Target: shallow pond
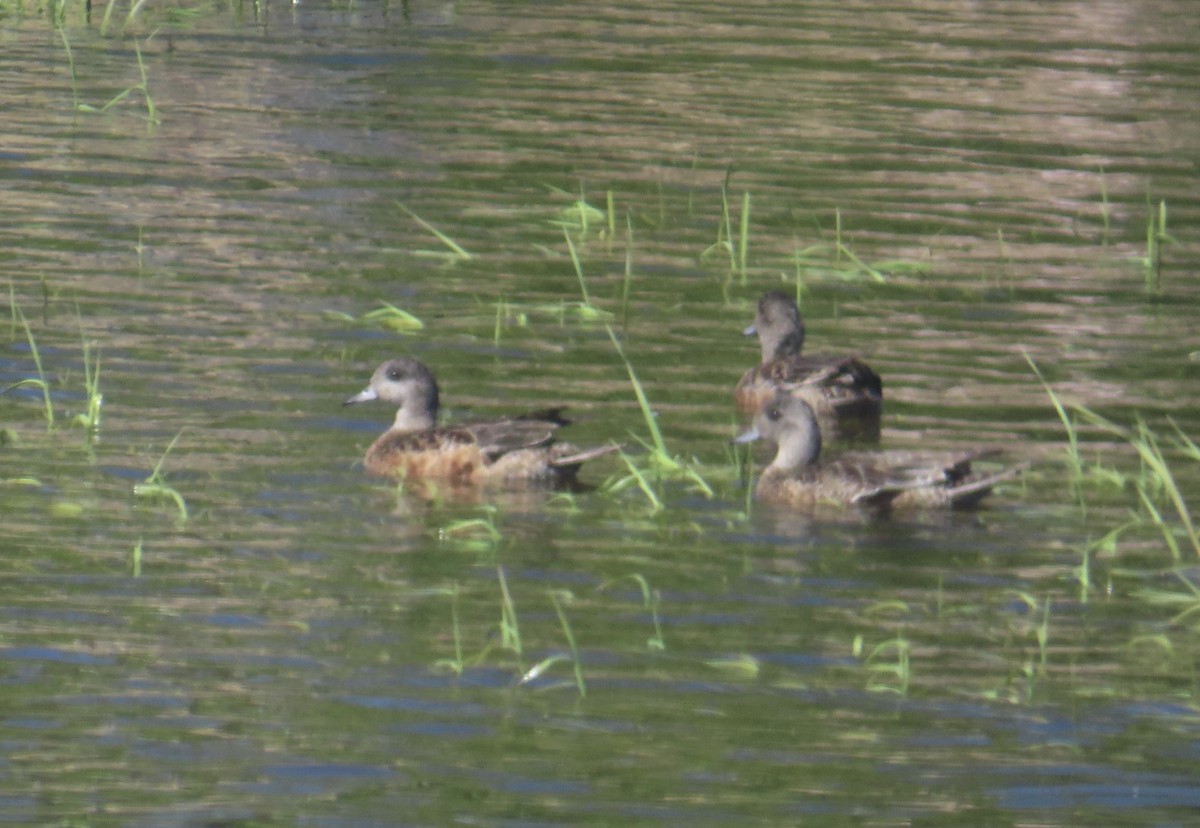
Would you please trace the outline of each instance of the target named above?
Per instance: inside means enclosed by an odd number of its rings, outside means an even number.
[[[1181,824],[1200,803],[1190,766],[1197,753],[1194,545],[1127,440],[1080,414],[1079,405],[1127,428],[1142,418],[1160,439],[1185,502],[1200,494],[1197,465],[1171,438],[1198,434],[1196,245],[1200,33],[1185,2],[696,4],[314,3],[162,10],[69,6],[61,31],[30,7],[0,7],[0,187],[8,328],[0,354],[0,496],[4,517],[0,618],[0,812],[8,823],[113,825],[654,824]],[[747,502],[730,389],[758,352],[741,334],[763,290],[799,287],[812,350],[858,352],[885,377],[885,446],[1000,444],[1035,467],[973,513],[867,520],[850,513],[804,516]],[[392,412],[341,405],[386,357],[411,353],[434,367],[452,418],[567,403],[579,445],[622,441],[639,464],[648,429],[615,338],[638,376],[670,453],[695,474],[639,488],[616,456],[584,468],[594,491],[422,500],[365,477],[360,457]],[[1083,478],[1066,464],[1066,432],[1031,359],[1080,426]],[[97,428],[88,429],[89,383],[103,395]],[[1168,520],[1178,561],[1150,509]],[[422,322],[379,313],[392,304]]]

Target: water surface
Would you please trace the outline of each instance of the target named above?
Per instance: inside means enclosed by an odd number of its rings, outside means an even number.
[[[1151,598],[1185,590],[1158,530],[1128,526],[1139,463],[1119,438],[1085,426],[1086,456],[1128,477],[1086,484],[1083,514],[1061,461],[1065,434],[1026,354],[1064,398],[1128,426],[1139,416],[1162,433],[1200,434],[1190,389],[1196,380],[1196,33],[1189,3],[1150,3],[642,4],[627,7],[527,4],[278,5],[139,19],[122,35],[72,8],[66,21],[79,103],[99,107],[145,75],[158,124],[137,90],[102,113],[76,111],[63,39],[43,18],[5,17],[0,64],[4,257],[11,299],[29,322],[57,417],[48,430],[40,392],[28,384],[0,396],[3,523],[0,807],[12,823],[98,825],[698,822],[1177,824],[1198,805],[1187,762],[1196,754],[1195,650],[1183,607]],[[951,447],[997,442],[1039,465],[976,514],[865,521],[853,515],[806,517],[753,506],[732,463],[732,385],[758,353],[740,334],[760,293],[800,279],[811,349],[861,353],[886,379],[885,445]],[[634,486],[567,499],[539,494],[428,504],[363,477],[359,458],[391,412],[340,405],[386,357],[413,353],[435,368],[454,417],[565,402],[577,414],[573,442],[645,439],[646,425],[604,323],[620,337],[673,452],[696,466],[713,491],[667,482],[657,513]],[[34,354],[15,315],[0,355],[3,386],[37,375]],[[86,409],[84,342],[99,364],[103,419],[93,440],[71,420]],[[1147,289],[1147,220],[1165,201],[1169,218],[1160,274]],[[724,248],[723,186],[734,234],[749,203],[745,273]],[[566,660],[519,684],[542,659],[570,653],[559,609],[579,647],[586,698]],[[425,324],[407,334],[361,317],[389,302]],[[186,507],[133,493],[159,464]],[[504,647],[505,589],[520,632],[521,653]],[[562,227],[570,231],[596,316],[588,313]],[[1195,462],[1174,458],[1184,497],[1195,499]],[[473,255],[460,262],[405,207]],[[612,458],[584,472],[597,485],[623,471]]]

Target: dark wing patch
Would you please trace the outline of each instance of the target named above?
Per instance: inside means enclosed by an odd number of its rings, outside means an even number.
[[[509,419],[490,422],[484,422],[465,425],[459,428],[465,431],[469,431],[482,453],[490,462],[507,453],[517,450],[544,446],[551,443],[558,425],[551,421],[532,419]]]
[[[798,355],[768,363],[757,369],[762,379],[780,386],[805,385],[817,385],[826,387],[837,393],[867,394],[876,397],[882,397],[882,382],[879,376],[867,365],[854,357],[833,357]]]

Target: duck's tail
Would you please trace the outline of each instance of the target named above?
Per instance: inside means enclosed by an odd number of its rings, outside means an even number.
[[[561,470],[576,469],[583,463],[589,460],[615,452],[622,448],[618,443],[586,449],[577,450],[572,446],[566,446],[571,453],[555,457],[548,462],[551,467]]]
[[[990,493],[995,485],[1014,478],[1029,467],[1031,463],[1026,462],[989,474],[970,475],[946,488],[949,505],[955,508],[969,508],[978,504],[984,497]]]

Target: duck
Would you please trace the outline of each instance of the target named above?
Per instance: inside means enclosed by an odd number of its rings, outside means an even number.
[[[557,429],[571,422],[563,417],[564,407],[547,408],[509,417],[438,426],[439,386],[431,370],[416,358],[402,357],[383,362],[374,372],[366,388],[345,400],[344,406],[378,400],[397,406],[394,422],[367,450],[363,462],[367,474],[396,481],[438,481],[453,486],[472,486],[540,483],[573,486],[578,470],[585,461],[615,451],[619,446],[613,445],[581,450],[554,437]]]
[[[822,441],[817,416],[805,400],[781,390],[761,408],[750,428],[735,438],[737,444],[761,439],[777,445],[775,456],[762,473],[755,487],[755,496],[762,501],[800,508],[810,508],[823,504],[891,509],[926,508],[963,508],[977,505],[999,482],[1015,477],[1021,467],[1006,468],[994,473],[978,473],[971,468],[974,461],[998,456],[999,449],[979,448],[957,451],[900,450],[847,452],[832,460],[821,462]]]
[[[804,323],[794,298],[782,291],[769,291],[760,297],[754,322],[743,331],[746,336],[757,335],[761,346],[761,363],[744,374],[735,387],[734,396],[737,409],[744,414],[754,414],[781,389],[805,400],[814,411],[822,430],[828,438],[854,442],[873,443],[879,439],[883,397],[882,380],[874,370],[855,356],[812,355],[802,354],[805,335]]]

